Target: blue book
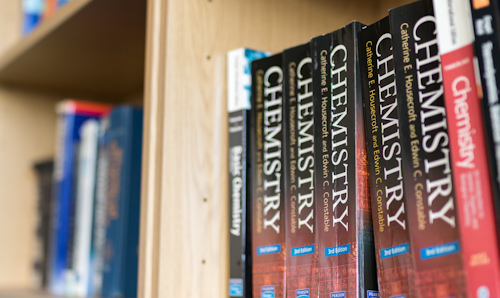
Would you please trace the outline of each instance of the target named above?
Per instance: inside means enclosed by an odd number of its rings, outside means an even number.
[[[43,13],[45,9],[45,0],[23,0],[23,26],[22,31],[23,35],[27,35],[37,27],[42,18]]]
[[[54,190],[51,249],[50,254],[50,262],[49,266],[50,276],[49,287],[50,291],[57,295],[64,295],[66,291],[66,277],[70,264],[70,242],[73,232],[71,227],[72,213],[74,206],[75,181],[74,177],[75,155],[76,145],[80,139],[80,127],[87,119],[98,118],[105,113],[109,111],[110,106],[80,101],[75,101],[69,100],[60,103],[57,108],[59,117],[58,130],[58,145],[56,157],[54,176],[55,185]]]
[[[112,110],[109,117],[108,142],[108,165],[109,177],[108,184],[107,223],[102,288],[101,296],[105,298],[110,297],[136,297],[137,291],[138,256],[140,209],[140,197],[143,114],[141,109],[130,106],[121,106]]]
[[[61,7],[62,6],[71,0],[57,0],[57,7]]]

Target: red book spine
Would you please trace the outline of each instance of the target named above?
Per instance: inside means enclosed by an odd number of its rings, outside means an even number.
[[[457,207],[459,215],[459,223],[469,297],[500,297],[500,270],[499,249],[497,245],[492,192],[487,161],[485,133],[483,126],[481,104],[477,89],[474,62],[473,38],[468,1],[455,0],[434,2],[438,26],[438,37],[440,44],[446,109],[449,116],[448,119],[453,177],[456,188]],[[451,40],[452,31],[456,37]]]

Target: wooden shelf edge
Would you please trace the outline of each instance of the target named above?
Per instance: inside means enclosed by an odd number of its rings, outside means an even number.
[[[0,57],[0,73],[22,56],[36,44],[42,40],[48,35],[50,34],[57,28],[63,24],[84,7],[94,0],[74,0],[67,3],[56,12],[56,13],[46,20],[42,21],[39,26],[26,36],[22,37],[20,41],[14,45],[3,54]]]
[[[60,296],[52,295],[47,292],[48,291],[38,290],[22,290],[18,289],[12,290],[2,290],[4,289],[0,290],[0,297],[3,298],[63,298]]]
[[[0,56],[0,83],[5,86],[17,87],[61,95],[67,97],[85,97],[89,99],[112,100],[122,99],[137,94],[142,94],[144,87],[145,43],[146,27],[146,0],[73,0],[65,5],[50,18],[43,22],[30,34],[26,36]]]

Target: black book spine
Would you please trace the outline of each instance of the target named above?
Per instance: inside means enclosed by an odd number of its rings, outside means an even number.
[[[436,23],[431,1],[420,1],[390,10],[391,31],[393,39],[394,64],[396,71],[396,82],[401,135],[403,175],[410,234],[411,250],[414,256],[416,297],[466,297],[466,290],[456,206],[455,194],[451,169],[449,140],[440,57],[438,46]]]
[[[283,113],[282,106],[283,102],[282,93],[283,74],[282,67],[282,55],[278,54],[273,56],[253,61],[252,66],[252,105],[250,121],[251,172],[252,228],[252,278],[253,298],[268,297],[285,298],[285,257],[286,253],[285,240],[285,215],[283,159],[282,155],[283,145]]]
[[[405,195],[403,187],[402,158],[394,65],[392,49],[392,38],[390,31],[389,18],[387,17],[361,30],[359,47],[361,70],[363,82],[363,92],[365,119],[365,127],[370,174],[370,184],[375,245],[376,249],[377,273],[379,284],[379,292],[381,297],[413,297],[413,261],[410,253],[409,234],[406,214]]]
[[[370,199],[368,187],[368,174],[361,91],[361,77],[359,71],[358,46],[358,34],[362,26],[359,22],[353,22],[332,33],[312,39],[314,111],[315,119],[315,154],[317,229],[319,290],[321,298],[340,297],[377,297],[377,288]]]
[[[247,125],[248,110],[233,111],[229,115],[229,170],[230,204],[229,208],[230,216],[229,230],[230,244],[230,287],[229,289],[230,297],[242,297],[244,293],[251,293],[247,287],[249,283],[244,281],[247,277],[251,282],[251,274],[245,274],[251,266],[251,257],[247,257],[245,253],[246,240],[246,227],[245,223],[246,219],[245,213],[246,209],[245,205],[247,201],[245,197],[247,184],[247,152],[246,139],[248,126]]]
[[[285,159],[285,181],[286,239],[287,254],[286,263],[286,277],[287,297],[317,297],[317,251],[315,243],[315,229],[314,182],[314,150],[312,84],[312,62],[309,43],[283,51],[283,58],[284,80],[283,84],[284,132],[284,146],[283,155]]]
[[[500,30],[500,3],[497,1],[486,1],[470,0],[475,37],[474,46],[479,68],[481,85],[479,94],[483,97],[482,102],[483,114],[485,126],[488,154],[491,176],[492,190],[496,215],[497,239],[500,245],[500,101],[499,97],[500,91],[500,75],[498,74],[500,70],[500,44],[499,40]]]

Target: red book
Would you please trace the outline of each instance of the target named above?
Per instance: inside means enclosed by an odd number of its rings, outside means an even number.
[[[448,115],[451,155],[454,182],[456,186],[456,197],[464,262],[469,297],[500,297],[500,269],[499,250],[496,238],[496,231],[490,175],[487,160],[487,152],[481,105],[476,83],[473,43],[474,39],[469,2],[465,0],[453,0],[445,1],[433,1],[436,16],[438,32],[438,38],[441,56],[446,108]]]
[[[54,14],[57,8],[57,0],[46,0],[45,5],[45,9],[43,14],[43,18],[44,20],[48,18]]]

